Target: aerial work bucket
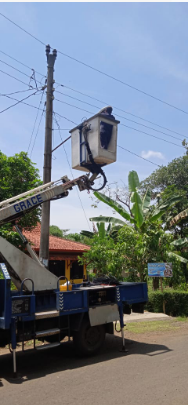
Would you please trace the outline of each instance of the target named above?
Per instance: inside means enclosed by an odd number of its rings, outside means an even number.
[[[72,149],[72,168],[78,170],[86,171],[90,171],[92,164],[92,160],[101,167],[112,163],[116,161],[117,153],[117,128],[120,121],[115,120],[115,119],[111,113],[113,108],[109,106],[104,108],[97,114],[88,119],[76,127],[70,130],[71,135]]]

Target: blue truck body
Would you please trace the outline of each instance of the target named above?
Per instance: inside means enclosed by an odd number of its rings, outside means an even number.
[[[11,279],[7,270],[6,265],[1,263],[0,270],[3,276],[0,280],[0,347],[10,344],[14,352],[18,342],[24,342],[28,340],[35,339],[39,336],[42,340],[42,331],[46,329],[45,341],[52,342],[54,337],[50,336],[52,332],[58,328],[59,334],[58,336],[59,342],[63,340],[65,336],[73,336],[75,332],[79,332],[83,319],[89,316],[89,312],[98,308],[98,314],[102,313],[104,309],[110,314],[111,309],[118,309],[121,329],[124,327],[123,317],[124,313],[130,313],[130,307],[135,312],[143,312],[143,308],[148,299],[147,290],[147,283],[141,283],[123,282],[116,285],[90,285],[89,283],[77,284],[72,284],[72,291],[60,291],[59,288],[48,291],[35,292],[33,287],[31,292],[23,291],[11,290]],[[104,320],[105,333],[113,333],[113,321],[116,319]]]

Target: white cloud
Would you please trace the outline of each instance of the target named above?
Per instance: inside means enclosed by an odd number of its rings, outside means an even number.
[[[141,152],[141,156],[146,159],[150,158],[152,157],[157,158],[162,160],[165,159],[164,155],[160,152],[149,150],[150,151],[143,151]]]

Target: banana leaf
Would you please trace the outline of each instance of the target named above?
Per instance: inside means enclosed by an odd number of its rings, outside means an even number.
[[[139,180],[138,175],[136,171],[133,171],[129,172],[128,178],[129,190],[131,192],[135,192],[139,186]]]
[[[133,192],[132,191],[131,199],[131,203],[132,201],[133,205],[131,209],[131,211],[134,216],[135,221],[138,228],[140,228],[142,225],[144,221],[144,219],[142,207],[142,201],[137,191]]]
[[[90,218],[91,223],[92,222],[102,222],[112,224],[119,224],[123,226],[124,224],[125,226],[125,222],[119,219],[112,217],[98,216],[100,217],[96,217]]]
[[[170,257],[178,259],[180,262],[184,263],[188,263],[188,260],[181,256],[178,256],[180,255],[173,253],[175,252],[169,252],[166,254]]]
[[[183,246],[188,244],[188,238],[184,237],[186,238],[181,238],[177,239],[172,242],[171,241],[171,245],[179,247]]]
[[[98,199],[106,204],[112,208],[125,219],[128,221],[132,223],[135,223],[135,221],[127,211],[119,204],[110,198],[99,192],[94,192],[95,197],[99,198]]]
[[[151,199],[151,192],[148,188],[143,198],[142,203],[142,208],[143,210],[147,210],[149,207]]]

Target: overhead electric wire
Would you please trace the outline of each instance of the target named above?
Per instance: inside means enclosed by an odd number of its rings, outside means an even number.
[[[0,58],[0,62],[3,63],[9,67],[15,70],[24,75],[30,79],[31,80],[29,81],[34,80],[36,87],[37,89],[37,84],[38,82],[41,86],[41,82],[37,80],[36,80],[35,76],[32,75],[36,72],[35,71],[34,69],[30,69],[32,70],[32,74],[30,75],[29,75],[22,71],[18,69],[4,61],[3,62]],[[30,82],[28,85],[30,86]]]
[[[63,52],[59,50],[57,50],[59,54],[60,54],[92,70],[117,82],[134,90],[141,93],[142,94],[164,104],[185,114],[188,115],[188,112],[180,108],[161,99],[132,85],[107,73],[88,64]],[[45,46],[46,44],[38,38],[25,29],[23,28],[12,20],[4,15],[3,13],[0,13],[0,15],[31,37],[40,43]]]
[[[29,89],[16,91],[14,92],[9,93],[5,94],[1,94],[1,97],[11,96],[12,95],[21,93],[31,91],[33,90],[33,88],[31,89],[30,87]]]
[[[123,116],[116,114],[115,113],[116,117],[121,118],[128,121],[132,122],[136,124],[152,130],[156,132],[161,133],[167,136],[175,139],[179,140],[181,139],[177,137],[166,133],[162,131],[158,130],[154,128],[138,122],[127,118]],[[86,102],[77,98],[71,96],[65,93],[60,92],[56,90],[56,92],[70,98],[83,103],[84,104],[91,106],[100,110],[100,107]],[[185,139],[187,137],[183,137],[181,140]],[[58,101],[60,101],[59,99]]]
[[[38,126],[34,140],[32,150],[31,148],[30,157],[31,159],[32,154],[35,144],[39,130],[42,119],[45,109],[46,108],[43,108],[40,120],[38,124]]]
[[[64,119],[72,123],[77,126],[77,125],[78,124],[73,121],[64,116],[63,116],[60,114],[54,111],[55,114]]]
[[[3,62],[0,58],[0,62],[8,66],[9,67],[10,67],[15,70],[29,78],[31,78],[31,76],[30,76],[24,72],[18,69],[4,61]]]
[[[23,101],[18,100],[15,98],[8,95],[2,95],[8,98],[16,101],[21,101],[19,102],[30,107],[35,108],[33,109],[38,109],[38,107],[31,104],[27,103]],[[42,109],[39,110],[42,111]]]
[[[91,230],[90,224],[86,215],[86,213],[79,194],[78,190],[78,186],[77,185],[76,189],[78,197],[80,201],[81,206],[84,214],[85,218],[90,230]],[[64,144],[63,145],[64,152],[66,156],[67,162],[69,166],[70,171],[73,179],[74,179],[73,173],[71,167],[68,157]],[[61,132],[59,124],[56,117],[56,113],[54,113],[54,116],[57,127],[59,129],[59,133],[61,141],[63,141],[61,136]],[[69,138],[70,140],[70,137]]]
[[[148,133],[143,131],[139,129],[134,128],[120,123],[121,126],[124,126],[128,128],[151,137],[161,140],[167,143],[172,144],[178,147],[186,149],[184,147],[173,142],[169,141],[166,140],[166,139],[159,137],[156,136],[152,134],[148,134]],[[77,106],[70,104],[56,98],[56,102],[57,101],[59,102],[75,108],[88,113],[94,115],[95,113],[81,108]]]
[[[8,95],[4,95],[4,94],[2,95],[8,98],[19,102],[20,103],[21,103],[30,107],[38,110],[39,109],[39,111],[43,111],[43,110],[39,108],[38,107],[31,104],[25,102],[21,100],[17,100],[17,99]],[[72,124],[78,125],[75,122],[64,116],[63,116],[60,114],[56,112],[56,116],[57,115],[62,118],[68,121],[69,122],[74,123]],[[1,92],[0,94],[1,96]]]
[[[34,89],[34,87],[26,83],[12,75],[8,73],[3,71],[0,69],[0,72],[18,81],[19,82],[20,82],[25,85],[33,89]]]
[[[2,13],[0,13],[1,17],[2,16],[10,22],[16,26],[24,32],[31,36],[33,38],[37,41],[41,43],[41,44],[45,46],[46,44],[36,37],[23,28],[19,25],[7,17]]]
[[[62,103],[62,104],[66,104],[67,105],[75,108],[88,113],[91,114],[93,114],[94,116],[95,113],[84,109],[74,105],[58,99],[56,97],[55,99],[56,101]]]
[[[32,70],[32,68],[22,62],[8,54],[1,50],[0,51],[1,53],[10,58],[18,63],[22,65],[30,70]],[[34,69],[37,74],[39,74],[39,75],[44,77],[44,76],[43,74],[39,72]]]
[[[160,125],[152,121],[145,119],[144,118],[129,112],[118,107],[114,105],[112,105],[113,108],[124,113],[132,116],[141,120],[157,126],[168,131],[176,134],[181,136],[185,138],[185,135],[182,134],[166,127]],[[105,101],[100,100],[87,94],[74,89],[73,88],[56,82],[58,84],[62,87],[67,88],[67,89],[77,93],[94,100],[99,102],[103,104],[104,105],[109,105],[109,103]],[[56,90],[57,93],[64,94],[64,95],[66,94]],[[83,102],[82,100],[76,99],[79,101]],[[69,97],[71,97],[70,95]]]
[[[29,95],[21,100],[19,100],[15,103],[8,107],[0,111],[0,113],[2,113],[10,109],[11,108],[12,108],[20,103],[21,103],[25,100],[37,94],[40,90],[36,90],[35,92]],[[5,96],[9,98],[11,97],[7,96]]]
[[[150,134],[146,133],[148,132],[142,131],[139,129],[134,128],[126,125],[124,124],[120,124],[120,125],[135,131],[141,133],[142,133],[148,136],[161,140],[165,142],[176,146],[182,148],[187,149],[183,146],[182,146],[170,141],[167,141],[166,139],[158,137],[152,134]]]
[[[30,139],[29,144],[27,151],[27,153],[28,153],[31,143],[32,139],[35,129],[36,124],[38,117],[40,109],[41,103],[42,105],[42,101],[44,94],[44,90],[43,90],[39,104],[39,105],[36,116],[33,128]]]
[[[120,108],[114,105],[113,104],[113,108],[119,111],[123,112],[128,115],[130,115],[143,121],[147,122],[160,128],[176,134],[176,135],[180,135],[184,139],[188,139],[186,136],[178,132],[168,128],[160,125],[156,123],[134,114]],[[80,91],[76,90],[71,87],[64,85],[60,83],[56,82],[59,86],[63,87],[77,93],[106,105],[110,104],[106,102],[98,99]],[[1,50],[0,51],[0,52],[19,63],[30,70],[35,71],[35,72],[43,77],[45,77],[43,74],[35,70],[17,59],[8,54]],[[89,105],[97,108],[101,108],[93,105],[82,100],[73,97],[65,93],[56,90],[57,93],[64,95],[67,97],[74,99],[78,101]],[[166,134],[162,131],[157,131],[155,128],[147,127],[157,132],[160,132],[168,136],[170,136],[171,135]],[[126,117],[118,116],[121,118],[128,120]],[[143,124],[136,122],[135,121],[136,124],[145,126]],[[13,66],[9,65],[10,67],[14,68]],[[133,123],[134,121],[129,120]],[[178,138],[173,137],[177,140]]]
[[[117,145],[118,147],[130,153],[131,154],[132,154],[138,157],[139,158],[144,160],[156,166],[161,167],[161,166],[143,157],[125,148],[119,145]]]

